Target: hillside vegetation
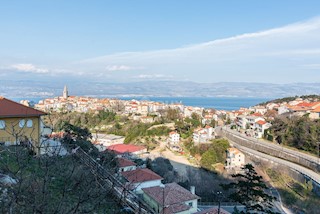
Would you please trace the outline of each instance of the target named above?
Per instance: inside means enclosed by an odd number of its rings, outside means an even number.
[[[317,142],[320,142],[320,120],[312,120],[305,116],[302,117],[293,117],[289,118],[285,117],[280,117],[276,118],[272,123],[273,124],[270,130],[276,142],[283,145],[292,147],[312,153],[318,155],[318,146]]]
[[[271,103],[278,103],[289,102],[294,100],[298,98],[300,98],[304,100],[304,99],[315,100],[320,100],[320,95],[315,95],[316,94],[312,95],[307,95],[297,96],[287,97],[276,99],[261,103],[258,105],[265,105]]]

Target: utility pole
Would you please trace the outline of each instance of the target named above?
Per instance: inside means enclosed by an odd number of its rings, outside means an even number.
[[[164,194],[165,189],[165,185],[163,184],[161,184],[160,187],[162,190],[162,212],[160,213],[164,214],[164,213],[165,203],[164,205],[165,201],[165,192]]]
[[[320,164],[320,142],[317,142],[318,148],[318,164]]]

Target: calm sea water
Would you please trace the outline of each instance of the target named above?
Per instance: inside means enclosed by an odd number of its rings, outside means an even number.
[[[181,103],[187,106],[196,106],[206,108],[212,108],[220,110],[236,110],[242,107],[249,107],[272,99],[270,98],[250,98],[244,97],[246,98],[234,97],[118,97],[119,99],[128,100],[133,100],[131,99],[140,100],[145,100],[161,102],[168,104],[177,103]],[[20,100],[27,99],[36,103],[45,98],[12,98],[12,100],[19,102]]]

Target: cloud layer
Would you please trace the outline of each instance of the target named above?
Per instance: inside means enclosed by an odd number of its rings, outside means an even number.
[[[163,80],[188,80],[200,82],[264,82],[279,83],[302,82],[320,82],[320,16],[312,19],[282,27],[259,32],[249,33],[228,38],[206,42],[173,49],[138,52],[126,52],[113,54],[80,61],[61,64],[56,65],[54,61],[44,66],[38,66],[34,64],[23,64],[18,62],[10,64],[5,69],[9,68],[13,71],[32,73],[36,75],[53,75],[65,77],[61,74],[80,76],[83,78],[102,81],[106,80],[119,81],[130,81],[156,79]]]
[[[140,52],[129,52],[113,54],[85,60],[78,63],[94,72],[101,72],[105,66],[114,63],[115,64],[123,65],[120,70],[128,77],[135,77],[140,75],[155,76],[156,73],[159,78],[170,76],[178,80],[184,79],[202,82],[230,81],[265,82],[275,82],[320,81],[320,75],[314,77],[316,71],[319,71],[318,67],[320,56],[320,17],[309,20],[274,29],[258,32],[245,34],[223,39],[188,46],[175,49]],[[126,72],[132,67],[144,67],[144,73],[132,72]],[[121,78],[121,73],[113,76],[115,78]]]
[[[15,65],[11,65],[11,68],[18,71],[34,73],[48,73],[49,71],[49,70],[45,68],[41,68],[34,66],[36,65],[30,64],[13,64]]]

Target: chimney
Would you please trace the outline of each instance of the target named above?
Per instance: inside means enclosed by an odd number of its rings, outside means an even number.
[[[190,192],[193,194],[195,194],[195,186],[190,186]]]

